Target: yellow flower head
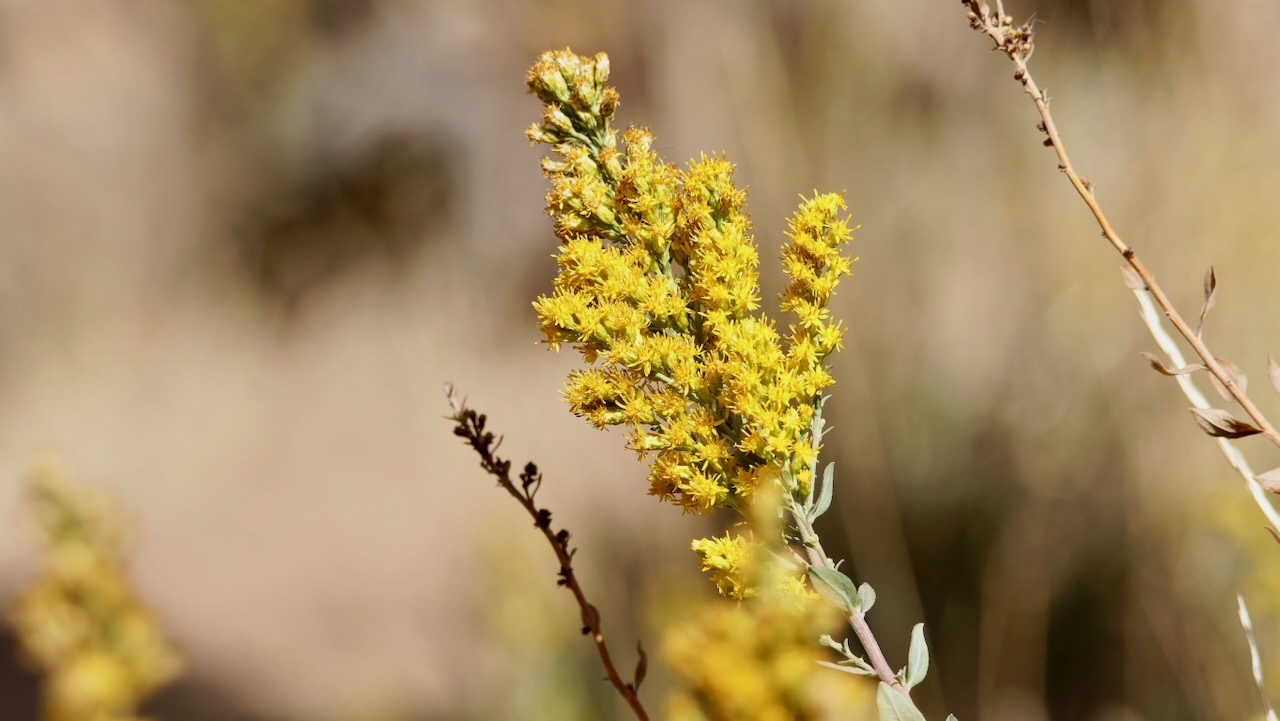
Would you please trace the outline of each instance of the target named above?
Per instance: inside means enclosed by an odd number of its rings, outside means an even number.
[[[824,655],[812,639],[833,629],[840,620],[830,607],[815,598],[802,599],[775,590],[738,604],[715,602],[696,618],[671,630],[664,637],[662,654],[682,689],[668,699],[666,717],[672,721],[771,721],[875,719],[873,682],[818,666]]]
[[[44,575],[26,590],[10,614],[25,654],[44,674],[45,718],[50,721],[97,719],[104,721],[135,721],[135,710],[145,698],[176,675],[181,663],[148,609],[133,595],[124,573],[119,529],[112,514],[100,500],[69,485],[51,468],[35,476],[31,485],[31,510],[47,536],[49,565]]]
[[[804,201],[790,223],[781,263],[791,282],[781,297],[781,310],[794,316],[789,339],[780,336],[773,321],[760,312],[759,259],[742,190],[733,181],[734,166],[723,157],[704,155],[681,170],[655,154],[653,133],[638,127],[619,134],[611,127],[618,94],[608,84],[608,57],[585,58],[564,50],[544,53],[527,75],[528,89],[544,103],[543,119],[528,130],[531,141],[550,145],[554,156],[542,162],[550,184],[546,205],[561,243],[556,258],[559,271],[550,294],[534,301],[540,329],[551,349],[570,343],[595,367],[571,375],[565,394],[572,411],[598,427],[628,425],[629,446],[650,462],[650,493],[695,513],[730,507],[744,512],[763,482],[801,499],[810,492],[817,453],[811,427],[822,392],[834,382],[824,361],[840,345],[842,328],[830,318],[829,299],[840,277],[849,273],[851,261],[840,252],[851,236],[840,195],[826,194]],[[704,564],[728,559],[709,544],[702,549]],[[717,585],[735,587],[724,573]]]

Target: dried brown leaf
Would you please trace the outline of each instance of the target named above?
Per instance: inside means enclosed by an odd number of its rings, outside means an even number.
[[[1223,358],[1215,358],[1218,364],[1243,394],[1247,390],[1248,380],[1246,374],[1235,364]],[[1211,383],[1220,396],[1229,403],[1236,400],[1215,375],[1210,374]]]
[[[581,609],[582,613],[583,628],[582,631],[584,635],[600,627],[600,613],[596,607],[589,603]]]
[[[1261,474],[1255,476],[1255,480],[1264,488],[1269,491],[1275,493],[1280,493],[1280,466]]]
[[[1190,373],[1199,370],[1205,370],[1206,366],[1199,364],[1193,364],[1173,369],[1169,369],[1158,357],[1151,353],[1147,352],[1140,352],[1141,357],[1148,361],[1152,368],[1163,375],[1168,376],[1175,376]]]
[[[1206,272],[1204,279],[1204,302],[1198,320],[1196,333],[1197,337],[1201,336],[1204,321],[1207,314],[1213,306],[1215,302],[1217,284],[1215,271],[1212,264]]]
[[[1122,266],[1120,268],[1125,285],[1131,290],[1138,291],[1147,290],[1147,286],[1138,273],[1128,266]]]
[[[1199,426],[1210,436],[1231,439],[1245,437],[1261,433],[1260,429],[1247,422],[1231,417],[1226,411],[1215,408],[1209,408],[1205,409],[1193,407],[1189,409]]]
[[[1266,526],[1265,528],[1272,536],[1279,544],[1280,542],[1280,531],[1278,531],[1272,526]]]
[[[638,656],[638,660],[634,671],[632,689],[638,691],[646,676],[648,663],[647,654],[644,649],[641,641],[637,639],[637,644],[636,648]]]

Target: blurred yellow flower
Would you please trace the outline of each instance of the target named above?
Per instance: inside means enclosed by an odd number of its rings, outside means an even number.
[[[44,673],[43,694],[46,721],[137,721],[136,709],[147,696],[177,675],[181,664],[177,653],[166,641],[153,615],[131,592],[123,568],[121,533],[114,516],[100,500],[70,485],[50,467],[34,476],[30,486],[30,509],[47,537],[48,569],[19,599],[10,616],[26,656]]]
[[[669,721],[816,721],[820,719],[875,719],[875,681],[818,666],[823,657],[813,639],[839,625],[841,618],[811,593],[793,594],[780,587],[740,604],[724,601],[712,604],[694,619],[667,632],[661,652],[683,689],[669,697],[666,710]]]

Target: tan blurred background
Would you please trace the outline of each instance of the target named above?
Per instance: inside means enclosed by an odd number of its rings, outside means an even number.
[[[837,300],[850,332],[837,364],[828,452],[841,484],[821,531],[880,594],[872,619],[893,664],[903,663],[910,624],[926,620],[935,669],[919,696],[931,719],[952,710],[962,719],[1236,719],[1261,716],[1234,607],[1238,590],[1252,605],[1272,691],[1280,690],[1280,554],[1238,479],[1191,422],[1174,384],[1146,370],[1136,351],[1152,348],[1109,251],[1041,145],[1030,104],[955,2],[460,0],[0,0],[0,604],[38,571],[37,542],[20,504],[23,475],[38,458],[59,457],[80,482],[109,491],[134,521],[136,581],[189,657],[186,676],[150,709],[165,721],[402,721],[621,718],[531,525],[450,434],[439,384],[452,379],[506,436],[510,456],[537,459],[548,473],[543,498],[580,540],[582,575],[624,657],[638,634],[653,648],[677,598],[700,584],[687,543],[715,526],[646,498],[642,470],[617,434],[599,434],[566,412],[557,392],[575,357],[539,349],[529,301],[550,286],[553,246],[534,149],[521,136],[539,106],[523,93],[523,72],[541,49],[611,53],[622,122],[649,125],[668,160],[725,150],[748,188],[769,299],[780,287],[775,251],[798,193],[843,188],[861,229],[853,251],[862,258]],[[1012,13],[1041,20],[1034,71],[1052,96],[1063,135],[1120,227],[1188,312],[1195,312],[1203,268],[1214,262],[1222,286],[1208,338],[1263,385],[1263,359],[1278,341],[1280,189],[1279,5],[1195,0],[1010,2]],[[0,718],[32,719],[30,679],[12,664],[0,675]],[[1260,469],[1276,465],[1275,452],[1246,441]],[[659,671],[645,694],[658,707],[664,681]]]

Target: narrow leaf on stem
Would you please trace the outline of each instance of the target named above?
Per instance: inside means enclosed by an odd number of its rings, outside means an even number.
[[[862,583],[858,588],[857,593],[857,597],[860,609],[863,614],[868,613],[876,601],[876,594],[873,588],[868,583]]]
[[[877,688],[877,706],[881,721],[926,721],[923,715],[907,696],[897,691],[882,681]]]
[[[1246,374],[1235,364],[1223,358],[1214,357],[1218,364],[1242,393],[1247,390],[1248,380]],[[1222,398],[1228,402],[1236,401],[1224,384],[1219,381],[1217,377],[1211,374],[1210,377],[1212,385]]]
[[[647,673],[647,655],[640,640],[637,640],[637,646],[638,660],[634,672],[633,688],[638,691]]]
[[[834,663],[826,661],[818,661],[819,665],[835,670],[855,675],[873,677],[877,675],[874,669],[868,667],[863,667],[851,664],[846,664]]]
[[[1206,366],[1202,364],[1192,364],[1172,369],[1168,368],[1158,357],[1151,353],[1147,352],[1140,352],[1140,356],[1147,360],[1153,369],[1165,376],[1175,376],[1189,373],[1200,370],[1207,370]]]
[[[923,681],[927,673],[929,665],[929,653],[924,634],[924,623],[918,623],[912,628],[908,664],[904,681],[904,685],[909,690]]]
[[[829,509],[833,496],[833,486],[834,462],[827,465],[823,471],[819,495],[811,516],[811,520],[815,520],[820,517]]]
[[[1245,437],[1261,433],[1260,429],[1246,422],[1232,417],[1225,411],[1215,408],[1201,408],[1191,407],[1190,411],[1198,424],[1209,436],[1232,439]]]
[[[810,565],[808,569],[809,579],[814,588],[819,594],[849,615],[859,612],[858,594],[852,581],[844,574],[837,570],[818,566]]]
[[[1204,301],[1200,315],[1197,324],[1196,333],[1197,337],[1202,335],[1203,324],[1208,312],[1214,305],[1216,294],[1216,275],[1212,264],[1206,272],[1204,279]]]
[[[1280,467],[1277,467],[1256,476],[1255,479],[1264,489],[1274,493],[1280,493]]]

